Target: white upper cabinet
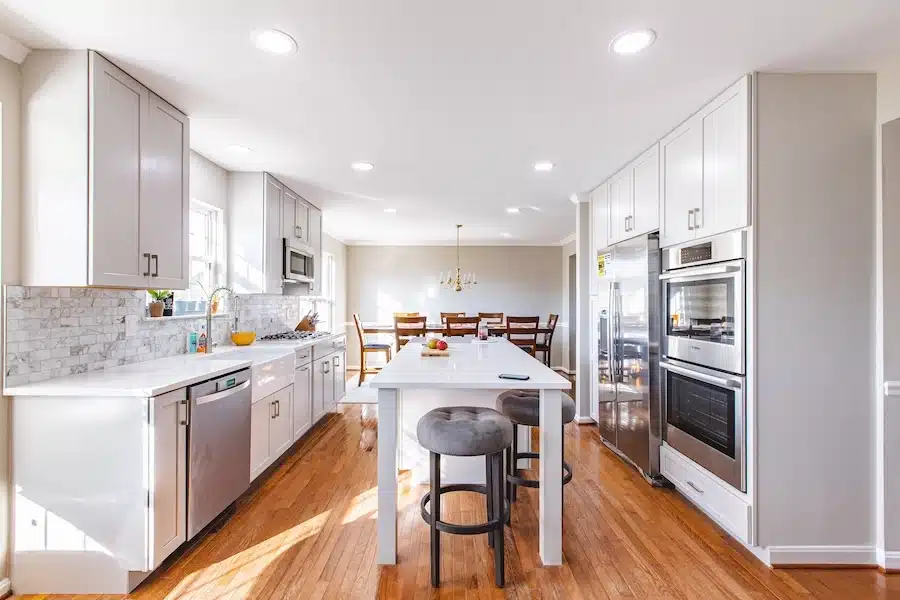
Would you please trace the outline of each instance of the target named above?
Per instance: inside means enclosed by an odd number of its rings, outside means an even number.
[[[189,287],[188,215],[189,211],[188,195],[189,151],[189,134],[187,118],[155,94],[150,93],[148,122],[149,127],[144,136],[145,155],[141,183],[142,193],[140,231],[142,254],[151,254],[150,278],[152,287],[167,289],[181,289]]]
[[[22,65],[23,137],[23,284],[38,286],[104,286],[181,289],[188,287],[187,241],[189,122],[185,115],[159,98],[141,84],[94,51],[32,51]]]
[[[609,197],[609,243],[615,243],[654,231],[659,228],[659,189],[660,183],[659,160],[659,145],[657,143],[617,173],[608,181]]]
[[[633,199],[633,206],[629,237],[646,234],[659,228],[660,180],[659,144],[655,144],[630,165],[632,179]]]
[[[697,216],[695,228],[698,238],[749,226],[749,169],[750,125],[749,76],[733,86],[703,110],[703,212]]]
[[[610,245],[609,228],[609,188],[608,183],[604,183],[591,192],[590,197],[592,219],[591,220],[591,236],[592,260],[590,294],[597,294],[598,277],[596,265],[596,258],[599,253]]]
[[[731,87],[661,141],[662,166],[661,229],[661,246],[668,246],[749,226],[750,202],[749,166],[750,156],[750,77],[746,76]]]
[[[263,239],[264,243],[264,275],[266,283],[262,293],[280,293],[283,288],[284,239],[282,235],[282,203],[284,188],[282,184],[267,174],[265,178],[264,223]]]
[[[311,206],[309,210],[309,245],[314,249],[314,266],[313,275],[315,280],[309,287],[311,293],[315,295],[320,295],[322,287],[321,277],[323,256],[322,253],[323,238],[322,221],[322,212],[318,209]]]
[[[229,278],[229,285],[238,293],[280,294],[284,292],[284,266],[285,244],[314,254],[313,276],[321,261],[321,212],[307,203],[298,195],[270,174],[259,172],[230,172],[229,176],[228,194]],[[314,294],[314,284],[309,284],[309,292]],[[310,236],[308,241],[296,235]]]
[[[630,168],[625,168],[610,179],[609,184],[610,219],[610,243],[616,243],[630,237],[630,227],[633,211],[633,201],[631,172]]]
[[[702,120],[695,116],[664,138],[660,143],[661,161],[661,221],[660,246],[668,246],[692,240],[695,236],[695,213],[703,209],[703,145]]]

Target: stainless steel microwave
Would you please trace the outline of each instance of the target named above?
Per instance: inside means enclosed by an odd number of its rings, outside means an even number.
[[[313,283],[315,274],[314,256],[311,252],[293,247],[289,245],[287,238],[283,238],[284,255],[283,264],[283,278],[286,282],[297,283]]]

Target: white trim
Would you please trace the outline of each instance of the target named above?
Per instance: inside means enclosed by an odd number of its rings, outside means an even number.
[[[22,63],[30,51],[30,49],[17,41],[3,34],[0,34],[0,55],[18,64]]]
[[[9,578],[0,579],[0,597],[4,597],[11,592],[11,584]]]
[[[896,572],[900,571],[900,551],[885,551],[884,549],[878,548],[876,551],[878,565],[886,571]]]
[[[900,381],[885,381],[883,385],[883,392],[885,396],[900,396]]]
[[[565,373],[567,375],[573,376],[577,374],[575,370],[571,370],[563,366],[552,366],[551,369]]]
[[[577,232],[574,232],[569,235],[558,242],[559,247],[560,246],[564,246],[572,242],[576,241],[577,237]]]
[[[875,548],[870,546],[768,546],[770,564],[775,567],[797,565],[848,565],[873,566],[877,564],[877,552]]]
[[[595,423],[594,419],[589,416],[585,416],[577,415],[576,414],[575,421],[578,424],[591,424]]]

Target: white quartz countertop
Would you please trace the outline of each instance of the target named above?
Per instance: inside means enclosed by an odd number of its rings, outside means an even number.
[[[376,388],[457,389],[549,389],[566,390],[571,389],[571,382],[503,338],[490,338],[495,341],[480,343],[472,341],[450,342],[448,357],[421,357],[422,343],[409,343],[371,380],[370,387]],[[500,373],[530,376],[526,382],[499,378]]]
[[[259,365],[291,355],[297,350],[311,346],[343,334],[321,336],[315,340],[260,342],[245,347],[229,346],[216,347],[211,354],[187,354],[126,365],[7,388],[2,393],[7,396],[110,396],[151,397],[223,375],[241,369]]]

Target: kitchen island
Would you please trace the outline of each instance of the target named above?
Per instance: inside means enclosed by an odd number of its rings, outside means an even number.
[[[439,406],[493,406],[497,395],[508,389],[540,390],[540,433],[539,548],[541,560],[545,566],[562,564],[562,451],[563,447],[562,392],[571,388],[570,382],[503,338],[493,338],[487,343],[464,341],[450,343],[449,357],[422,357],[420,343],[409,343],[372,380],[370,386],[378,390],[379,427],[378,440],[378,536],[377,560],[379,564],[397,564],[397,543],[398,469],[416,467],[417,458],[411,447],[415,442],[415,416]],[[529,376],[526,382],[498,378],[501,373]],[[482,482],[483,468],[471,469],[471,483]],[[454,478],[458,483],[461,463],[457,461]]]

